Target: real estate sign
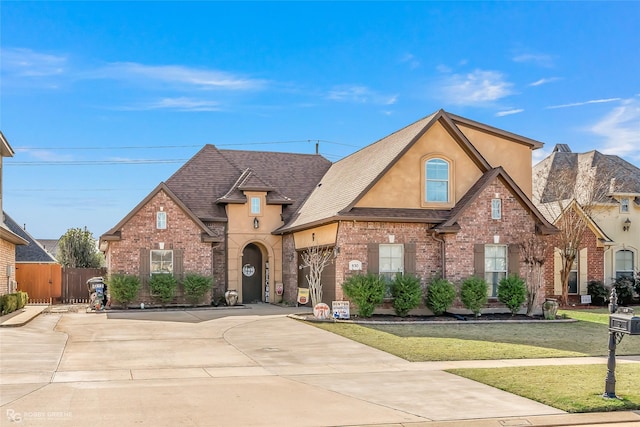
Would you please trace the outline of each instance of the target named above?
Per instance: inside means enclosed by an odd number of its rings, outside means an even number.
[[[349,319],[350,317],[349,305],[349,301],[332,301],[332,314],[335,319]]]

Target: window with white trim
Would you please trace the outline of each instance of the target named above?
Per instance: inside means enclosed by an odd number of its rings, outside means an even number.
[[[440,158],[433,158],[425,162],[425,202],[448,203],[449,201],[449,173],[450,167],[449,162]]]
[[[497,297],[497,289],[500,281],[507,276],[507,271],[508,267],[507,256],[508,253],[506,245],[486,245],[485,246],[485,279],[488,285],[488,295],[491,297]]]
[[[501,219],[502,210],[501,199],[497,198],[493,199],[492,198],[491,209],[491,217],[492,219],[497,220]]]
[[[629,211],[629,198],[621,198],[620,201],[620,212],[623,213],[628,213]]]
[[[568,281],[568,294],[578,294],[578,261],[576,257],[573,262],[570,269]]]
[[[173,250],[150,250],[150,274],[173,274]]]
[[[615,255],[616,280],[623,278],[628,278],[633,280],[634,276],[634,253],[630,250],[618,250]]]
[[[396,274],[400,273],[400,274],[404,273],[404,244],[379,244],[379,275],[384,277],[390,280],[394,279]]]
[[[167,227],[167,217],[166,212],[162,211],[158,211],[156,214],[156,228],[159,229],[166,229]]]
[[[251,197],[250,201],[251,205],[251,214],[258,215],[261,213],[261,198],[259,197]]]

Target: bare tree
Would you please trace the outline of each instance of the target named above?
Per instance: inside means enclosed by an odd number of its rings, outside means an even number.
[[[559,252],[561,259],[560,275],[562,287],[561,304],[566,305],[568,301],[569,279],[572,268],[580,249],[584,235],[597,212],[598,205],[606,201],[613,190],[615,182],[611,171],[606,171],[593,166],[593,162],[587,162],[580,158],[563,164],[553,164],[553,169],[549,171],[551,164],[534,167],[534,198],[541,212],[560,230],[553,238],[553,244]]]
[[[309,273],[306,277],[309,287],[310,298],[313,306],[322,301],[322,287],[321,278],[324,268],[333,261],[335,254],[333,248],[322,247],[317,244],[315,244],[302,252],[302,264],[300,265],[300,269],[307,267],[309,267]]]
[[[523,259],[527,267],[526,279],[527,287],[527,316],[533,316],[535,309],[540,305],[540,296],[544,294],[543,285],[544,287],[543,275],[544,271],[543,266],[548,247],[548,243],[539,235],[532,235],[520,244],[520,251]]]

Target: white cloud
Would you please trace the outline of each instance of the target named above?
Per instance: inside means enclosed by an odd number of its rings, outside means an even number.
[[[623,100],[620,98],[608,98],[606,99],[601,99],[591,100],[580,102],[564,104],[545,107],[548,109],[555,109],[572,107],[581,106],[592,104],[596,104],[614,102]]]
[[[131,106],[120,108],[123,110],[158,110],[165,109],[167,110],[182,111],[203,112],[208,111],[222,111],[219,103],[213,101],[201,100],[185,97],[179,97],[175,98],[163,98],[157,101],[145,104],[141,104],[136,106]]]
[[[326,96],[326,98],[334,101],[360,103],[363,104],[370,103],[380,105],[392,105],[397,102],[398,96],[396,95],[383,95],[376,92],[365,86],[355,85],[343,85],[339,86],[336,86],[330,90]]]
[[[529,84],[529,86],[539,86],[550,83],[560,80],[560,78],[556,77],[552,77],[550,78],[543,78]]]
[[[41,77],[64,74],[67,64],[67,57],[65,56],[41,53],[25,48],[2,48],[0,52],[2,59],[2,70],[13,75],[24,77]]]
[[[455,74],[445,78],[441,88],[442,94],[448,102],[461,105],[470,105],[488,102],[495,101],[513,94],[513,84],[507,81],[502,73],[496,71],[476,70],[471,73],[465,75]]]
[[[402,63],[406,63],[409,65],[410,69],[415,69],[419,67],[420,67],[420,63],[413,54],[409,53],[405,53],[400,59],[401,64]]]
[[[517,114],[525,111],[523,110],[525,109],[514,109],[510,110],[503,111],[496,113],[496,115],[497,117],[501,117],[510,115]]]
[[[552,56],[545,54],[537,54],[527,53],[525,54],[521,54],[517,55],[512,58],[514,62],[525,63],[532,63],[544,67],[553,67],[553,60]]]
[[[231,73],[215,70],[192,68],[179,65],[162,65],[156,66],[130,62],[116,62],[88,74],[86,78],[97,78],[123,80],[152,81],[195,87],[201,89],[217,89],[240,90],[261,89],[267,82],[260,79],[242,78]]]
[[[630,158],[634,160],[640,160],[640,102],[635,99],[629,99],[623,101],[621,105],[613,109],[604,117],[589,129],[591,132],[604,138],[604,146],[601,151],[606,154],[612,154]]]

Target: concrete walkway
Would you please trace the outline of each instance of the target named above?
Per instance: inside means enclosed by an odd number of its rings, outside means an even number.
[[[466,426],[583,425],[622,422],[622,426],[640,425],[640,415],[632,412],[568,415],[559,410],[441,371],[458,366],[515,366],[519,364],[606,363],[604,358],[412,363],[284,316],[301,310],[259,304],[242,308],[156,312],[135,310],[130,312],[43,314],[21,327],[0,329],[0,392],[0,426],[19,419],[21,425],[36,425],[263,426],[332,426],[359,425]],[[618,363],[640,363],[640,358],[626,358]]]

